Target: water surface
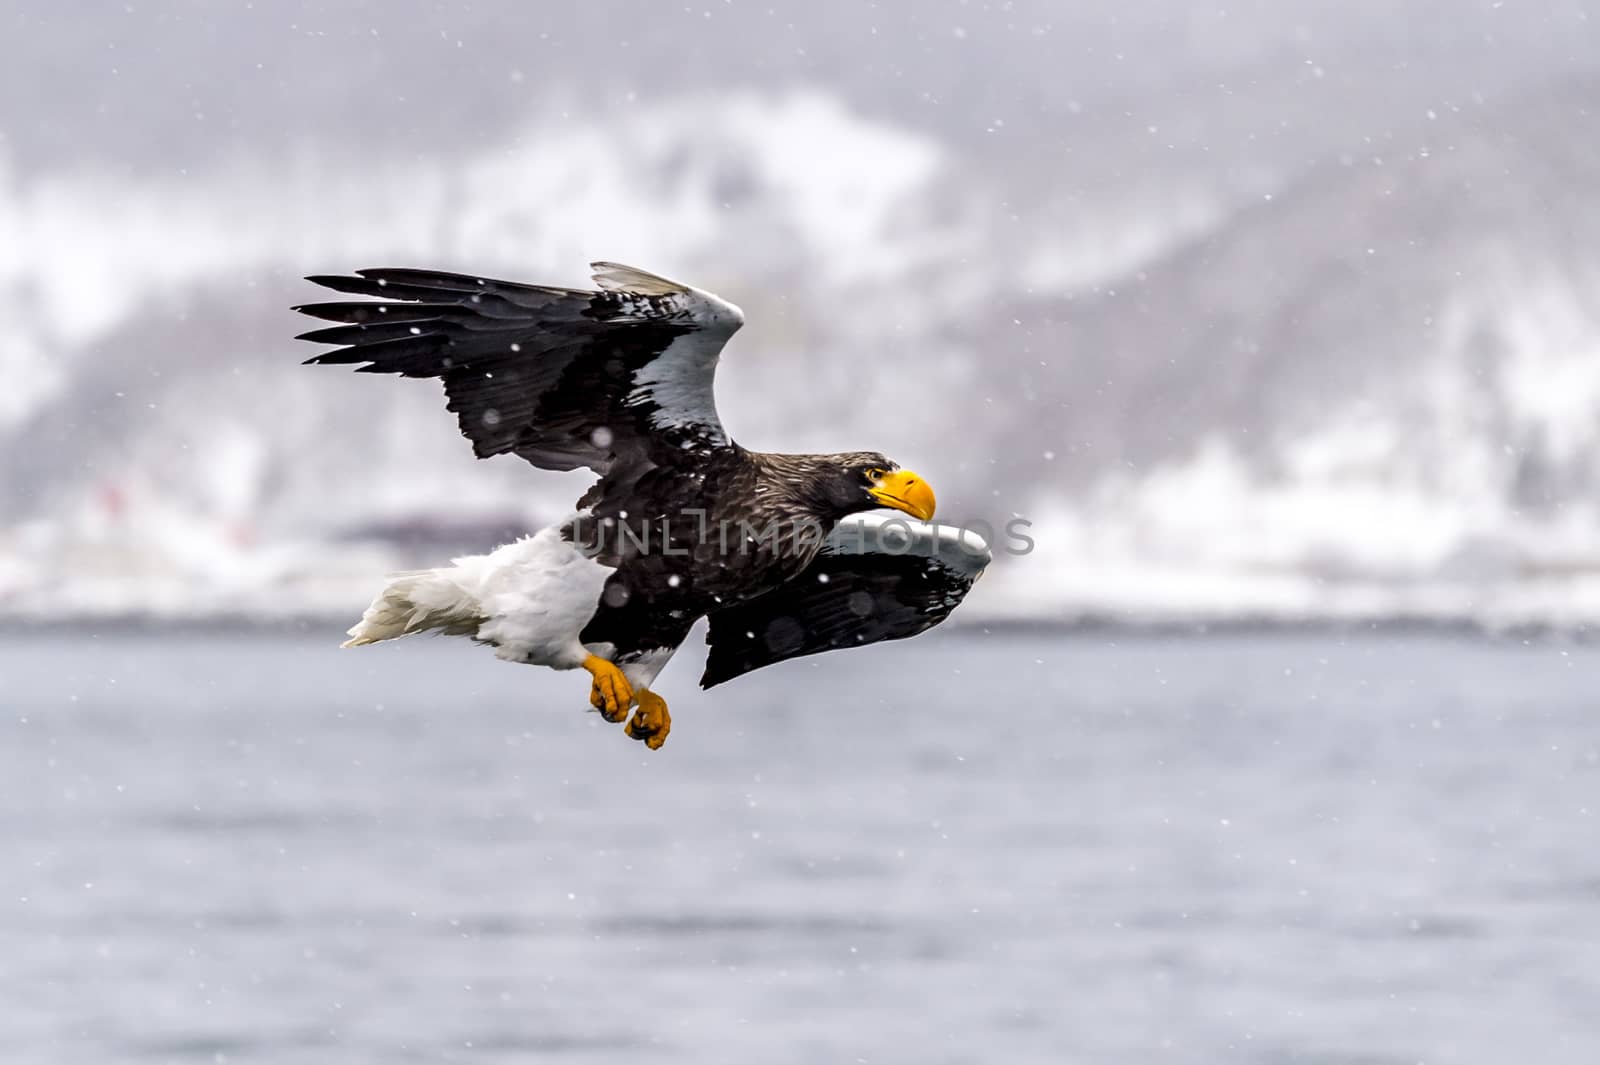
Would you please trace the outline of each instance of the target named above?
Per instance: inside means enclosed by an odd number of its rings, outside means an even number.
[[[958,634],[790,663],[701,694],[696,654],[663,675],[676,729],[662,752],[649,752],[585,709],[586,677],[500,664],[481,648],[435,639],[346,652],[315,635],[8,635],[0,639],[0,1058],[8,1063],[712,1062],[1467,1063],[1589,1064],[1600,1059],[1600,649],[1417,637],[1241,636],[1196,639]]]

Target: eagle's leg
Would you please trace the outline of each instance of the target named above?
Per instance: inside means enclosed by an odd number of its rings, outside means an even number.
[[[591,654],[581,664],[593,677],[590,699],[592,705],[608,722],[620,722],[625,718],[635,696],[621,669],[611,662]]]
[[[626,733],[632,738],[643,741],[652,750],[661,748],[670,731],[671,720],[665,700],[658,694],[647,689],[641,689],[636,693],[638,706],[626,728]]]

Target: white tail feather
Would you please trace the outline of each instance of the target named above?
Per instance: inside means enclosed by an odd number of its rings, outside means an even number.
[[[359,622],[347,631],[350,638],[342,647],[357,647],[424,631],[437,630],[449,635],[473,635],[487,618],[476,596],[456,579],[465,575],[459,566],[395,574],[368,608]]]

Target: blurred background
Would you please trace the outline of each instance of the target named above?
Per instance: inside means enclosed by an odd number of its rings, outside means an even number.
[[[1600,11],[1566,0],[1235,0],[588,3],[10,0],[0,8],[0,983],[0,1060],[11,1063],[781,1062],[1587,1065],[1600,1059],[1597,647],[1586,639],[1600,605]],[[785,663],[702,694],[697,639],[661,676],[676,729],[651,753],[584,710],[584,677],[509,666],[461,640],[335,649],[385,573],[487,548],[561,516],[588,480],[470,456],[436,385],[301,366],[305,275],[402,265],[583,286],[591,259],[623,260],[719,292],[748,313],[718,373],[723,420],[743,444],[766,450],[880,449],[930,478],[947,521],[1031,524],[1032,554],[1000,557],[950,623],[920,639]]]
[[[627,261],[721,292],[748,312],[717,383],[725,420],[739,440],[764,450],[880,449],[927,473],[951,517],[1034,521],[1035,555],[994,572],[968,611],[1035,617],[1428,617],[1484,623],[1583,625],[1600,613],[1600,297],[1600,33],[1582,3],[1393,2],[1053,3],[580,4],[554,10],[511,3],[163,3],[72,7],[20,0],[2,15],[11,53],[0,76],[0,586],[0,610],[11,615],[347,613],[376,571],[485,545],[561,514],[584,486],[507,460],[474,465],[432,385],[306,369],[289,305],[316,297],[303,274],[409,264],[580,286],[591,258]]]

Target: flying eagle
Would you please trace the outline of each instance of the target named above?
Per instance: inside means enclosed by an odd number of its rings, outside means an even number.
[[[600,476],[567,519],[524,539],[444,567],[393,576],[352,629],[347,647],[433,630],[491,644],[502,659],[562,669],[583,668],[592,675],[590,702],[609,721],[628,720],[626,734],[659,749],[671,727],[666,702],[649,686],[700,617],[710,619],[704,688],[787,658],[917,634],[942,621],[962,599],[991,557],[984,542],[972,534],[932,524],[936,497],[924,479],[877,453],[771,454],[743,449],[723,430],[712,395],[720,349],[744,321],[739,308],[709,293],[625,265],[592,263],[598,291],[541,286],[414,269],[374,269],[307,279],[335,291],[374,299],[306,304],[294,310],[341,324],[304,333],[299,339],[340,346],[306,361],[318,364],[357,364],[357,371],[442,379],[449,408],[480,459],[510,452],[545,470],[588,468]],[[864,514],[884,507],[910,517]]]

